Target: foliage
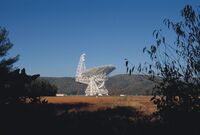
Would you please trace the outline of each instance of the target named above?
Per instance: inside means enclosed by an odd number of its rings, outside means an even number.
[[[1,92],[0,97],[0,104],[18,104],[25,103],[27,102],[27,98],[30,102],[34,101],[34,103],[37,102],[42,102],[42,103],[46,102],[45,100],[41,100],[40,98],[35,96],[30,93],[30,88],[32,81],[36,80],[39,76],[40,75],[27,75],[25,71],[25,69],[20,70],[20,69],[13,68],[13,64],[18,60],[19,56],[20,55],[15,56],[17,57],[7,58],[8,51],[12,48],[13,44],[10,41],[8,37],[8,33],[6,29],[0,27],[0,76],[0,88]]]
[[[200,16],[199,12],[195,11],[190,5],[186,5],[181,12],[182,20],[178,22],[174,22],[167,19],[164,20],[164,24],[166,25],[168,29],[174,32],[176,38],[174,43],[166,43],[166,37],[162,34],[162,30],[156,30],[153,32],[156,42],[148,48],[144,47],[143,52],[148,54],[151,60],[151,64],[146,62],[143,68],[138,68],[138,72],[144,72],[150,75],[150,79],[157,82],[153,92],[154,96],[151,100],[157,105],[158,113],[163,119],[168,120],[173,120],[176,116],[181,114],[196,113],[200,112],[200,56]],[[157,81],[155,79],[156,76],[160,76],[161,80]],[[130,61],[126,60],[126,65],[129,69],[129,62]]]
[[[35,101],[37,98],[39,101],[39,98],[34,95],[30,92],[31,84],[31,82],[35,80],[35,79],[39,77],[39,75],[35,75],[31,76],[26,74],[25,69],[19,70],[21,69],[16,69],[15,71],[9,72],[6,78],[2,78],[6,76],[1,76],[1,80],[5,80],[3,81],[6,82],[1,84],[1,89],[0,104],[14,104],[25,103],[27,102],[27,98],[30,102],[32,101],[36,102]]]
[[[57,92],[57,88],[56,86],[49,83],[48,81],[40,79],[36,79],[38,80],[33,81],[31,85],[31,90],[30,88],[31,95],[40,96],[55,96]]]

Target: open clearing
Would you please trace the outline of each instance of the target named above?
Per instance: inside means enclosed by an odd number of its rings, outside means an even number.
[[[78,104],[87,104],[87,106],[85,106],[78,108],[73,109],[70,111],[92,111],[103,110],[108,108],[112,108],[120,106],[132,107],[137,109],[137,110],[141,111],[146,114],[150,114],[154,112],[156,110],[156,106],[150,101],[151,97],[152,96],[126,96],[122,97],[116,96],[111,96],[95,97],[77,96],[65,96],[63,97],[45,97],[48,101],[48,103],[59,104],[67,104],[71,105]]]

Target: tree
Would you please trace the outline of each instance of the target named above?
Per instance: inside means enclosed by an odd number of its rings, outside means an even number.
[[[46,102],[45,100],[41,100],[41,98],[31,94],[29,91],[30,91],[31,83],[39,77],[39,75],[27,75],[24,68],[22,70],[15,68],[13,68],[13,64],[19,59],[19,55],[10,58],[6,58],[9,50],[13,47],[13,45],[10,41],[8,37],[8,32],[5,28],[1,28],[0,26],[0,104],[11,104],[26,103],[28,98],[31,103],[33,101],[38,103],[42,103]]]
[[[10,41],[8,37],[8,33],[6,29],[5,28],[1,28],[0,26],[0,72],[1,76],[5,76],[6,77],[11,70],[13,66],[14,63],[18,60],[19,56],[18,54],[17,56],[10,58],[6,59],[6,56],[8,52],[13,46],[13,45]],[[2,84],[4,83],[3,80],[4,82],[3,78],[4,79],[3,77],[0,78],[1,83],[0,84]],[[1,85],[1,89],[3,86]]]
[[[6,78],[6,86],[3,90],[2,88],[2,95],[4,96],[1,101],[5,104],[6,102],[6,104],[27,103],[27,100],[32,101],[38,99],[38,100],[41,98],[37,98],[37,96],[32,94],[30,91],[31,87],[31,83],[39,77],[39,75],[27,75],[25,69],[19,70],[21,69],[15,69],[15,70],[11,72],[8,74],[8,78]],[[41,101],[36,101],[39,102]]]
[[[40,79],[36,79],[38,80],[33,81],[31,85],[30,91],[31,95],[40,96],[55,96],[57,92],[57,88],[56,86],[49,83],[48,81]]]
[[[163,34],[162,30],[156,30],[152,33],[155,38],[155,43],[148,48],[144,47],[143,52],[148,54],[151,60],[151,64],[146,62],[142,68],[138,68],[140,73],[143,72],[147,73],[152,81],[157,82],[153,92],[153,96],[152,101],[157,105],[158,113],[164,120],[170,121],[182,116],[182,114],[186,115],[190,114],[190,118],[192,116],[191,113],[195,114],[200,112],[200,49],[200,13],[193,9],[191,5],[186,5],[181,12],[182,20],[177,22],[170,21],[168,18],[163,21],[167,28],[174,33],[176,38],[174,43],[167,43],[166,38]],[[130,61],[126,60],[126,64],[128,71],[133,72],[129,67],[129,62]]]
[[[9,94],[5,92],[5,88],[6,89],[9,87],[8,83],[11,70],[12,70],[13,64],[17,61],[19,57],[18,55],[15,57],[9,58],[7,59],[5,58],[8,52],[12,47],[13,45],[8,38],[8,33],[6,29],[0,27],[0,61],[1,59],[0,64],[0,85],[1,95],[0,99],[1,101],[0,102],[4,102],[2,100],[5,100],[5,97]]]

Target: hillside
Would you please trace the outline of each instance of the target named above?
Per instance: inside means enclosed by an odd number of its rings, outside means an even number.
[[[150,95],[153,87],[153,83],[150,81],[144,78],[144,76],[138,75],[131,75],[133,76],[125,75],[114,75],[116,76],[109,77],[108,81],[106,82],[106,86],[109,91],[109,94],[112,95],[118,95],[122,94],[129,95]],[[58,87],[58,93],[63,93],[69,95],[84,95],[84,92],[86,88],[86,85],[76,82],[75,83],[75,78],[71,77],[41,77],[41,78],[46,80],[55,85]]]

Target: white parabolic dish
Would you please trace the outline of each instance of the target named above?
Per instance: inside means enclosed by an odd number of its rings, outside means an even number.
[[[90,77],[98,75],[107,75],[112,72],[112,71],[116,69],[117,68],[113,65],[104,65],[100,66],[88,69],[82,73],[82,76],[85,77]]]
[[[113,65],[104,65],[88,69],[86,69],[85,64],[85,53],[81,55],[79,64],[77,69],[76,76],[76,81],[82,83],[86,84],[88,85],[85,91],[86,96],[93,96],[98,95],[100,96],[104,95],[108,95],[108,91],[105,87],[105,82],[107,79],[107,75],[113,71],[113,70],[117,68]]]

